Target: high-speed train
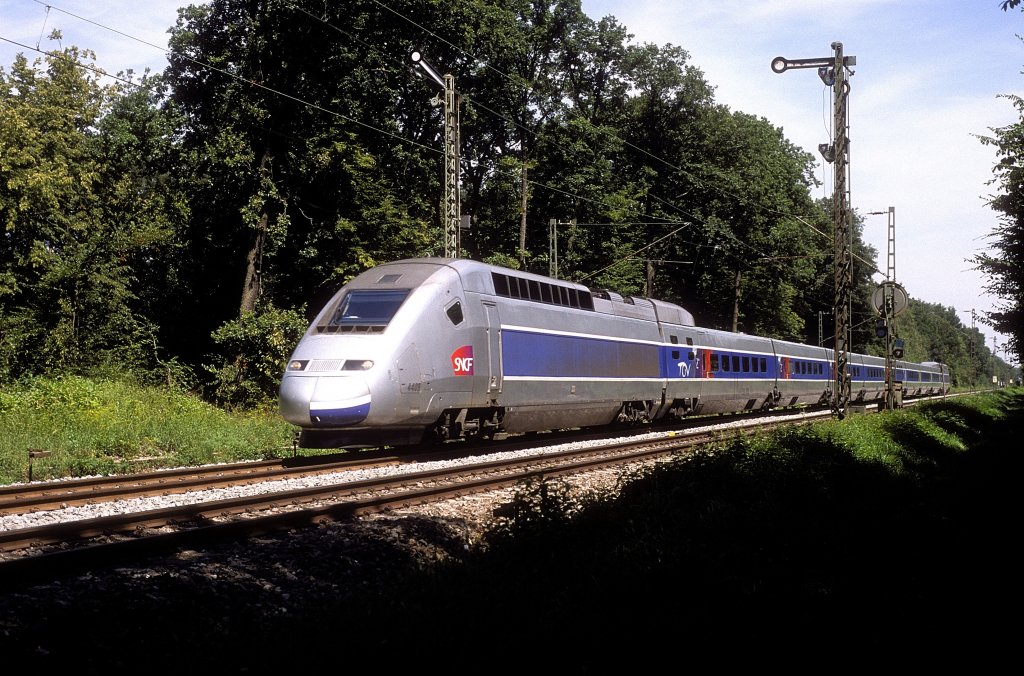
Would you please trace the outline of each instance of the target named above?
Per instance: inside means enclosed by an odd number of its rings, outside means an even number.
[[[397,261],[369,269],[341,288],[313,321],[288,362],[280,386],[280,411],[285,419],[300,428],[299,445],[305,448],[394,446],[467,437],[500,438],[508,434],[603,425],[804,404],[825,404],[831,400],[833,355],[830,349],[695,326],[692,315],[677,305],[644,297],[634,297],[466,259],[423,258]],[[885,399],[885,359],[850,353],[847,372],[851,382],[851,403]],[[898,362],[894,372],[905,396],[945,393],[951,380],[944,364]]]

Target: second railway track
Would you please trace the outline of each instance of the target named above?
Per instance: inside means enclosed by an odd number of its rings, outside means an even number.
[[[799,423],[829,417],[829,411],[792,411],[784,418],[747,419],[721,426],[709,424],[691,431],[650,432],[630,440],[608,441],[580,448],[567,439],[551,439],[544,442],[568,445],[524,455],[506,446],[489,456],[460,458],[456,467],[445,464],[460,454],[449,452],[397,457],[382,454],[337,462],[309,459],[266,462],[108,478],[113,486],[95,479],[59,482],[60,496],[51,482],[28,490],[31,484],[0,489],[0,510],[37,511],[46,500],[60,505],[97,503],[146,495],[189,494],[193,499],[184,504],[152,509],[121,506],[114,513],[94,518],[60,519],[42,525],[4,529],[0,512],[0,586],[23,585],[52,577],[185,547],[214,544],[247,536],[388,510],[508,487],[529,477],[575,474],[667,456],[725,434],[756,431],[773,425]],[[250,484],[250,493],[224,498],[215,486]],[[321,485],[291,487],[291,479],[322,475]],[[358,470],[377,469],[382,475],[368,478]]]
[[[371,479],[346,480],[344,470],[325,485],[282,490],[94,518],[57,522],[40,526],[0,531],[0,586],[31,584],[59,573],[64,574],[185,547],[222,542],[241,537],[312,524],[327,519],[340,519],[512,486],[529,477],[575,474],[665,456],[707,441],[723,433],[719,428],[694,431],[655,433],[636,440],[546,452],[534,456],[476,460],[456,467],[444,466],[415,471],[402,471]],[[763,420],[756,428],[775,423]]]

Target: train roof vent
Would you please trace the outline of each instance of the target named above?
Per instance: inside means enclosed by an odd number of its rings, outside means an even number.
[[[316,327],[317,333],[348,333],[371,334],[383,333],[386,327],[385,325],[362,324],[347,324],[343,325],[329,325]]]
[[[591,289],[591,295],[596,298],[600,298],[614,301],[623,302],[624,300],[623,296],[617,292],[606,289]]]
[[[383,275],[377,280],[376,284],[392,284],[397,282],[402,276],[402,274],[387,274]]]

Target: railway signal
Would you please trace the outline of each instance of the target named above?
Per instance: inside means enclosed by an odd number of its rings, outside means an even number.
[[[771,63],[772,71],[782,73],[789,69],[816,68],[819,76],[825,85],[833,89],[834,101],[833,144],[820,144],[819,149],[827,162],[834,163],[833,219],[834,223],[835,290],[835,333],[832,406],[834,415],[843,419],[847,412],[851,391],[848,367],[851,326],[852,264],[851,231],[847,206],[848,197],[847,176],[848,168],[847,99],[849,88],[847,71],[856,64],[856,56],[844,56],[842,42],[832,42],[833,57],[798,59],[775,58]]]
[[[442,224],[445,235],[445,258],[457,258],[460,254],[460,231],[461,223],[459,159],[460,147],[459,110],[461,97],[454,87],[454,76],[450,74],[440,75],[424,58],[421,52],[413,51],[410,58],[417,67],[416,73],[439,88],[441,92],[431,101],[435,105],[441,104],[443,94],[445,151],[444,191],[441,202],[441,210]]]

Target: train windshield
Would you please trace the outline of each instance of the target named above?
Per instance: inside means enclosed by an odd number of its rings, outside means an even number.
[[[407,288],[397,290],[351,290],[344,296],[327,324],[328,327],[340,327],[362,325],[387,326],[410,292]]]

